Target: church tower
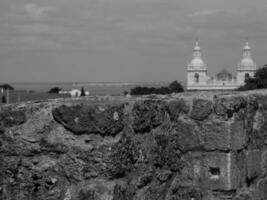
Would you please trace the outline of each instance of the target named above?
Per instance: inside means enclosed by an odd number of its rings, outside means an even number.
[[[245,79],[249,77],[253,77],[257,69],[256,63],[253,60],[251,54],[251,47],[250,47],[248,42],[246,42],[246,44],[243,48],[243,58],[239,65],[237,67],[237,81],[239,85],[243,85],[245,83]]]
[[[187,88],[188,90],[193,89],[198,89],[198,87],[202,85],[206,85],[207,77],[207,66],[205,62],[204,62],[202,58],[201,49],[199,45],[198,41],[196,41],[195,46],[193,50],[193,58],[187,67]]]

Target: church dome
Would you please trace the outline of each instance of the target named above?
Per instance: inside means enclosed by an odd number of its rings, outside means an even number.
[[[197,67],[197,68],[201,67],[205,67],[205,65],[204,61],[200,58],[193,58],[190,64],[191,67]]]
[[[254,60],[253,62],[252,58],[243,58],[240,64],[241,67],[254,67],[255,65]]]
[[[233,78],[232,74],[225,69],[224,69],[216,75],[217,80],[223,81],[232,80]]]

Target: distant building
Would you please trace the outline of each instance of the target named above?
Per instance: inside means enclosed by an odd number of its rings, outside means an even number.
[[[214,77],[208,77],[208,71],[207,64],[203,61],[200,47],[198,41],[197,41],[193,50],[193,58],[187,66],[187,90],[233,90],[238,88],[244,84],[246,78],[253,77],[257,69],[256,63],[253,60],[251,56],[251,48],[247,42],[243,49],[243,57],[241,61],[238,65],[236,69],[236,76],[234,76],[225,69],[224,69]]]
[[[82,93],[81,90],[77,89],[73,89],[69,91],[61,91],[58,93],[63,94],[70,94],[71,97],[80,97]],[[88,96],[90,95],[90,92],[89,91],[85,91],[85,95]]]
[[[76,89],[72,89],[70,92],[70,95],[73,97],[80,97],[81,95],[81,90]]]

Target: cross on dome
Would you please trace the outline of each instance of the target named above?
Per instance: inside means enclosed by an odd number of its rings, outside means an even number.
[[[201,51],[201,48],[200,48],[198,40],[196,40],[195,44],[194,51]]]
[[[251,48],[248,41],[247,41],[243,49],[243,51],[250,51],[251,49]]]

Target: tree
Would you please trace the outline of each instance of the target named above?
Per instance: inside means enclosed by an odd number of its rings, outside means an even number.
[[[162,87],[158,88],[150,87],[141,87],[139,86],[132,89],[131,90],[131,95],[140,95],[157,94],[161,94],[165,95],[167,94],[183,92],[184,90],[182,85],[177,81],[173,81],[168,87]]]
[[[249,78],[245,80],[245,85],[244,85],[239,88],[237,89],[241,91],[248,90],[252,90],[257,89],[257,85],[255,79],[253,78]]]
[[[86,96],[84,88],[82,86],[81,91],[81,96]]]
[[[254,76],[254,77],[256,84],[257,88],[267,88],[267,64],[265,65],[261,68],[257,70]]]
[[[170,82],[169,88],[172,93],[175,93],[184,92],[184,88],[183,87],[179,82],[175,80],[175,82],[174,80],[171,84]]]
[[[5,90],[14,90],[14,89],[11,85],[7,84],[2,84],[4,85],[0,85],[0,88],[3,88]]]
[[[58,93],[63,89],[58,87],[54,87],[50,89],[48,93]]]
[[[267,64],[260,68],[258,69],[255,74],[254,77],[247,77],[245,80],[245,85],[240,87],[238,90],[249,90],[258,89],[267,88]]]

